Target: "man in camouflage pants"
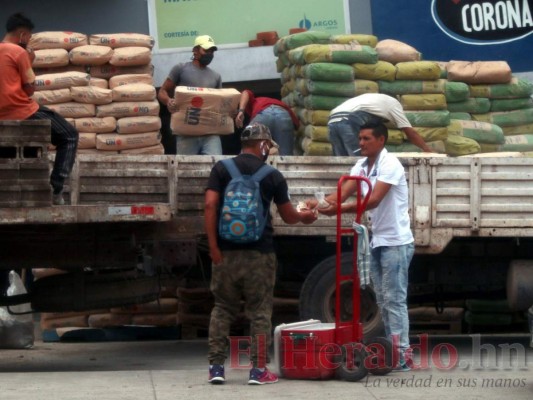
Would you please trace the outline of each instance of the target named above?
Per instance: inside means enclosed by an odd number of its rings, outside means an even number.
[[[272,200],[276,205],[279,213],[284,222],[294,224],[299,222],[310,223],[316,220],[316,215],[311,211],[298,212],[290,202],[286,180],[280,172],[274,169],[260,181],[263,206],[267,213],[267,223],[260,239],[250,243],[237,243],[219,238],[218,225],[220,210],[225,189],[231,179],[230,174],[223,163],[219,161],[214,165],[209,178],[205,198],[205,226],[209,244],[209,252],[212,262],[211,290],[215,299],[215,305],[212,311],[209,329],[209,350],[208,357],[210,364],[208,382],[213,383],[223,383],[225,379],[224,369],[231,323],[235,320],[241,308],[241,300],[244,300],[246,317],[250,320],[250,332],[252,337],[251,358],[253,366],[250,372],[248,384],[261,384],[277,382],[277,377],[265,367],[269,360],[267,349],[271,342],[271,320],[274,288],[277,263],[273,245],[273,230],[269,210]],[[242,153],[233,159],[241,175],[252,175],[263,166],[268,156],[270,148],[277,147],[267,127],[261,124],[253,124],[246,127],[241,134]]]

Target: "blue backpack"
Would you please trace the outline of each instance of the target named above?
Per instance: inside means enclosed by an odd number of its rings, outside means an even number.
[[[223,164],[231,175],[231,179],[224,192],[222,207],[220,215],[218,231],[221,238],[236,243],[247,243],[254,242],[260,239],[262,235],[267,221],[268,209],[264,210],[260,187],[261,180],[274,171],[274,168],[265,164],[257,171],[252,175],[242,175],[236,165],[234,159],[221,160]]]

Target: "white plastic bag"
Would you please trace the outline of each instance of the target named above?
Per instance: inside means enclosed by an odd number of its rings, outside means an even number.
[[[14,314],[10,314],[7,307],[0,307],[0,348],[29,348],[33,347],[34,341],[34,327],[32,314],[15,315],[22,313],[31,312],[31,307],[29,303],[9,307]],[[9,276],[10,285],[7,291],[7,296],[25,294],[26,290],[19,275],[14,271],[10,271]]]

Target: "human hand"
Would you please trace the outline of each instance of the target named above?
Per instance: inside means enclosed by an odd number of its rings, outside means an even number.
[[[305,201],[306,207],[308,209],[314,210],[318,205],[318,200],[314,199],[310,199]]]
[[[301,220],[300,221],[304,224],[310,224],[314,222],[318,217],[316,211],[310,210],[303,210],[299,212]]]
[[[237,114],[237,116],[235,118],[235,123],[238,129],[243,127],[244,117],[244,113],[243,111],[239,111]]]
[[[321,214],[329,216],[333,216],[337,214],[337,203],[332,201],[331,201],[327,207],[317,208],[318,212]]]
[[[222,264],[223,259],[222,254],[219,247],[217,246],[218,247],[210,248],[209,255],[212,261],[212,265],[216,267]]]
[[[175,99],[170,99],[167,103],[168,112],[173,113],[177,111],[178,111],[177,104]]]

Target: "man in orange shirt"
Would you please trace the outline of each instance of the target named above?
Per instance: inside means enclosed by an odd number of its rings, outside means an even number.
[[[6,24],[6,34],[0,45],[0,120],[42,120],[46,119],[51,121],[51,143],[57,147],[57,151],[54,165],[51,175],[50,182],[53,189],[53,200],[56,205],[65,204],[62,195],[64,182],[71,172],[74,163],[78,142],[78,131],[57,113],[43,106],[39,106],[31,97],[34,92],[35,75],[31,67],[36,54],[27,45],[31,37],[34,26],[31,20],[21,14],[17,13],[9,17]]]

